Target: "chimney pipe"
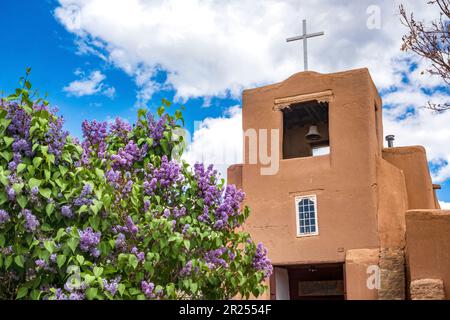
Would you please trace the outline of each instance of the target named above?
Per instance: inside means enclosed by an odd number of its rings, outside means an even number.
[[[390,148],[394,147],[394,143],[395,137],[394,135],[387,135],[385,138],[388,143],[388,147]]]

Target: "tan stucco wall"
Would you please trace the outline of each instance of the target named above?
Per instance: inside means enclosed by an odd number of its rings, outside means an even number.
[[[422,146],[412,146],[408,147],[400,147],[383,149],[383,158],[403,171],[406,181],[406,185],[408,193],[408,209],[434,209],[440,207],[436,207],[436,201],[427,161],[426,152]]]
[[[329,125],[331,154],[326,156],[281,160],[278,173],[273,176],[264,176],[260,174],[260,165],[243,164],[242,169],[242,186],[246,194],[245,204],[250,206],[252,213],[244,226],[256,241],[261,241],[269,248],[269,257],[275,265],[344,261],[346,250],[358,248],[379,248],[377,216],[378,205],[377,196],[377,159],[381,154],[381,144],[380,139],[381,121],[377,121],[380,129],[376,130],[375,104],[382,105],[379,96],[366,68],[352,71],[326,75],[310,72],[304,72],[294,75],[285,81],[274,85],[243,91],[243,129],[280,129],[280,156],[282,152],[282,111],[273,111],[274,99],[331,90],[335,96],[329,104]],[[298,238],[296,234],[295,196],[317,194],[319,236]],[[232,168],[230,178],[235,181],[241,180],[235,175],[240,169]]]
[[[346,298],[349,300],[375,300],[378,298],[376,286],[373,288],[369,288],[368,284],[369,276],[376,276],[372,269],[368,269],[372,266],[377,266],[379,258],[379,249],[355,249],[347,251],[345,262]],[[369,281],[371,285],[373,281]]]
[[[411,281],[423,279],[443,279],[446,296],[450,298],[450,211],[446,210],[411,210],[406,213],[406,228],[407,253],[408,267]]]
[[[408,198],[404,175],[402,171],[388,162],[382,159],[377,159],[377,180],[378,202],[378,228],[381,248],[386,248],[393,247],[404,248],[405,244],[405,213],[408,208]]]

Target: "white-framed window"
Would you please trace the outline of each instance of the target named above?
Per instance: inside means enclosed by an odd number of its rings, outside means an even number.
[[[317,215],[317,199],[316,195],[310,195],[308,196],[299,196],[295,198],[296,216],[297,235],[298,237],[319,235]]]

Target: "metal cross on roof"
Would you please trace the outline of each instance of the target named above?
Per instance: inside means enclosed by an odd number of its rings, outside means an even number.
[[[304,60],[304,70],[307,71],[308,69],[308,65],[307,46],[307,39],[310,38],[324,35],[324,32],[319,32],[315,33],[307,34],[307,31],[306,20],[303,20],[303,35],[294,37],[292,37],[285,40],[288,42],[300,40],[303,40]]]

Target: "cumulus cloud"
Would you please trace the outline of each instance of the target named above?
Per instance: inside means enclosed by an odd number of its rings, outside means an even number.
[[[242,127],[242,114],[239,106],[235,106],[226,110],[224,117],[214,118],[207,118],[202,121],[196,123],[196,129],[193,136],[183,157],[187,161],[192,164],[198,162],[213,163],[220,173],[222,177],[226,179],[226,170],[228,166],[238,163],[242,163],[243,142]]]
[[[67,92],[69,96],[70,95],[78,97],[97,94],[102,94],[112,99],[115,95],[115,88],[104,84],[103,81],[107,78],[104,74],[97,70],[92,72],[87,76],[79,69],[75,71],[75,75],[79,76],[82,78],[72,82],[68,85],[63,88],[63,91]]]
[[[281,80],[301,69],[301,43],[286,43],[285,38],[301,33],[301,17],[309,17],[309,32],[325,30],[325,37],[311,39],[309,47],[310,67],[320,72],[330,72],[359,67],[369,67],[378,85],[385,88],[401,80],[395,71],[397,63],[392,58],[399,55],[401,36],[404,31],[399,22],[397,11],[399,1],[383,1],[378,5],[380,14],[380,29],[368,29],[367,22],[371,17],[369,9],[374,0],[350,1],[323,0],[319,1],[269,0],[264,1],[242,0],[218,1],[182,0],[155,1],[151,0],[59,0],[60,5],[55,11],[55,15],[67,30],[77,36],[79,51],[107,57],[115,65],[136,78],[136,82],[146,91],[144,98],[151,96],[155,71],[162,70],[168,72],[166,84],[174,88],[179,98],[207,96],[239,96],[242,88]],[[425,6],[422,0],[408,1],[408,6],[421,16],[428,17],[433,13],[430,6]],[[145,73],[145,82],[141,77]]]
[[[442,83],[439,78],[421,74],[427,68],[427,61],[400,51],[402,36],[406,31],[399,22],[398,7],[401,1],[419,19],[432,20],[436,15],[436,9],[421,0],[402,1],[344,0],[340,1],[330,0],[307,1],[303,0],[231,0],[227,1],[171,0],[162,1],[152,0],[60,0],[54,15],[65,28],[75,36],[79,54],[94,54],[111,63],[133,77],[138,88],[137,105],[144,105],[160,88],[173,88],[177,99],[184,100],[195,97],[204,97],[206,106],[211,97],[240,97],[242,89],[283,80],[292,74],[302,70],[302,51],[300,42],[286,43],[285,39],[301,33],[301,18],[308,18],[308,32],[325,31],[325,36],[311,39],[308,46],[310,69],[326,73],[367,66],[383,97],[385,105],[385,132],[397,135],[397,145],[422,144],[427,148],[429,159],[438,166],[433,173],[434,180],[439,183],[450,177],[449,121],[450,113],[439,115],[420,108],[431,99],[435,102],[448,101],[448,91],[434,91]],[[192,146],[187,155],[189,159],[217,161],[224,167],[223,161],[218,159],[216,150],[228,149],[241,154],[242,135],[239,111],[235,108],[223,117],[203,120],[194,134]],[[156,81],[158,71],[166,71],[167,77],[163,83]],[[374,28],[367,25],[375,21]],[[410,70],[412,63],[418,67]]]
[[[450,210],[450,202],[439,201],[440,205],[442,209]]]

